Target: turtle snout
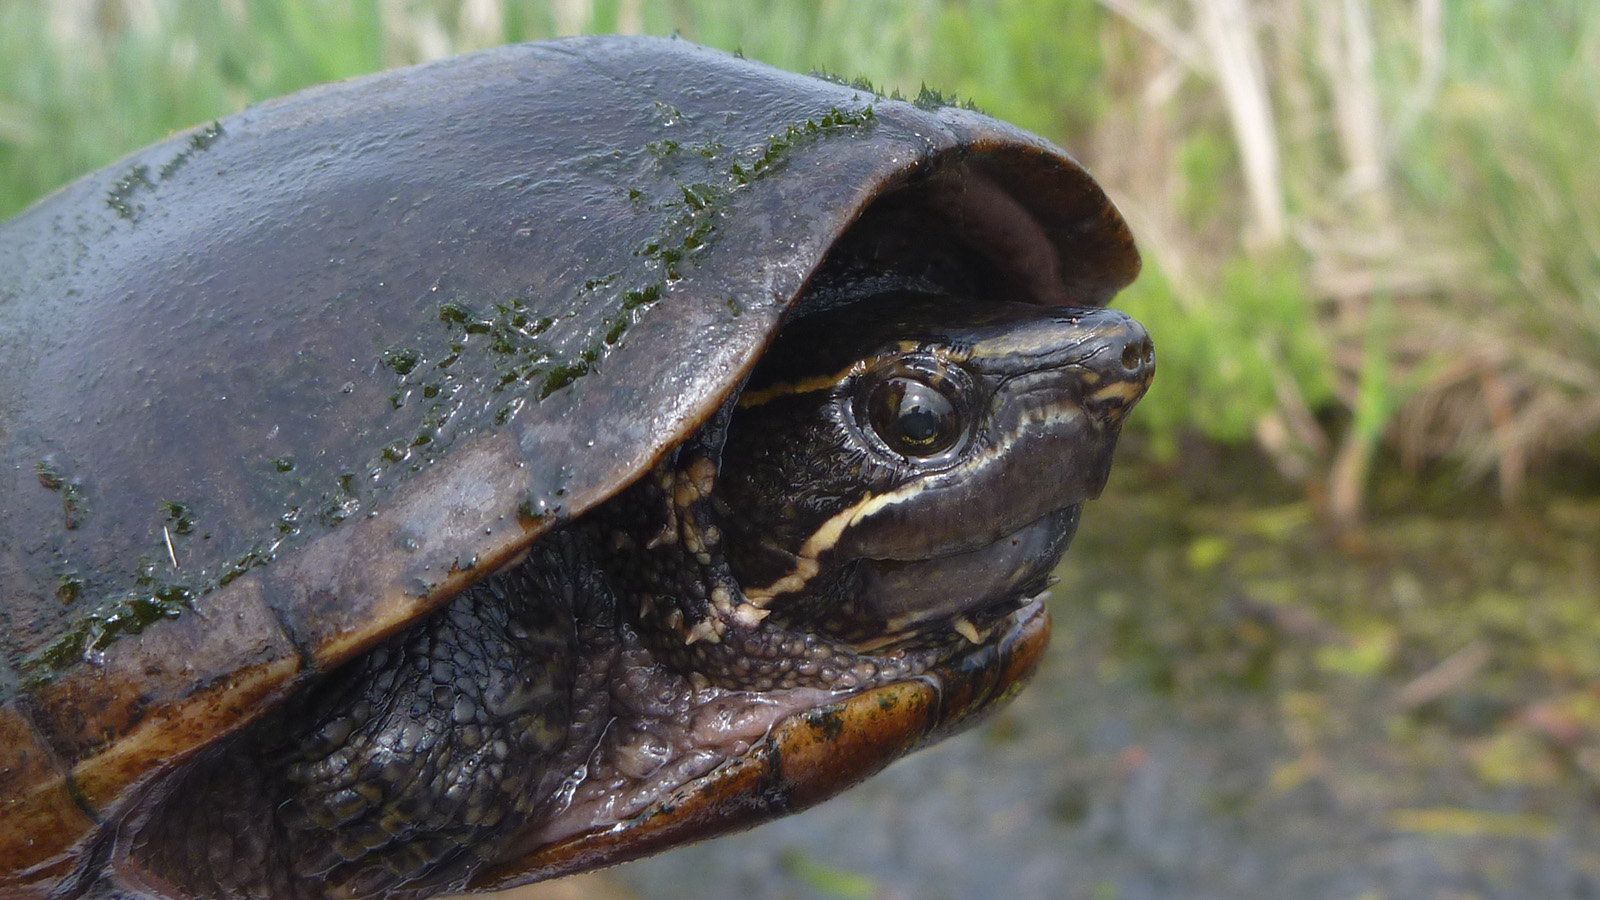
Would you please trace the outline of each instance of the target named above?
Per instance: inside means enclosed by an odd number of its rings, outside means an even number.
[[[1118,424],[1145,393],[1154,377],[1155,369],[1155,350],[1147,331],[1140,323],[1124,315],[1118,315],[1115,321],[1107,324],[1098,337],[1101,345],[1084,363],[1084,408],[1108,425]]]

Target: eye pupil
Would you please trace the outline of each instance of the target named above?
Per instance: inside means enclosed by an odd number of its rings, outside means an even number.
[[[939,434],[939,417],[935,412],[920,406],[914,406],[908,409],[903,409],[899,421],[901,431],[912,442],[921,444],[933,441]]]
[[[871,391],[868,405],[869,420],[872,427],[890,448],[907,456],[930,457],[942,452],[956,443],[961,433],[961,424],[954,402],[940,390],[921,381],[906,377],[895,377],[884,380]]]

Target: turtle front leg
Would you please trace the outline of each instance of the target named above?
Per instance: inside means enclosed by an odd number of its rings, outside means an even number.
[[[541,540],[525,563],[474,586],[423,622],[335,672],[269,719],[156,788],[164,795],[153,814],[132,826],[112,862],[114,878],[170,896],[202,898],[307,898],[421,897],[462,888],[474,870],[495,857],[516,828],[559,793],[593,748],[608,720],[606,680],[613,654],[609,592],[579,534]]]

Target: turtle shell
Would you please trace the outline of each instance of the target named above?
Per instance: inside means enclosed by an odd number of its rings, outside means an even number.
[[[1086,173],[1049,143],[971,111],[890,100],[858,88],[788,73],[676,40],[611,37],[509,47],[307,90],[175,136],[69,185],[0,228],[0,594],[0,889],[40,897],[72,870],[102,816],[144,778],[244,725],[309,679],[358,654],[516,556],[548,528],[613,496],[694,431],[736,390],[834,245],[851,233],[917,226],[988,260],[1037,303],[1101,304],[1136,275],[1139,261],[1121,217]]]

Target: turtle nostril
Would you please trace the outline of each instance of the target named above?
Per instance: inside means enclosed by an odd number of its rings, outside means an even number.
[[[1121,361],[1124,368],[1130,372],[1136,372],[1146,364],[1152,352],[1149,340],[1146,338],[1139,341],[1126,343],[1121,356]]]

